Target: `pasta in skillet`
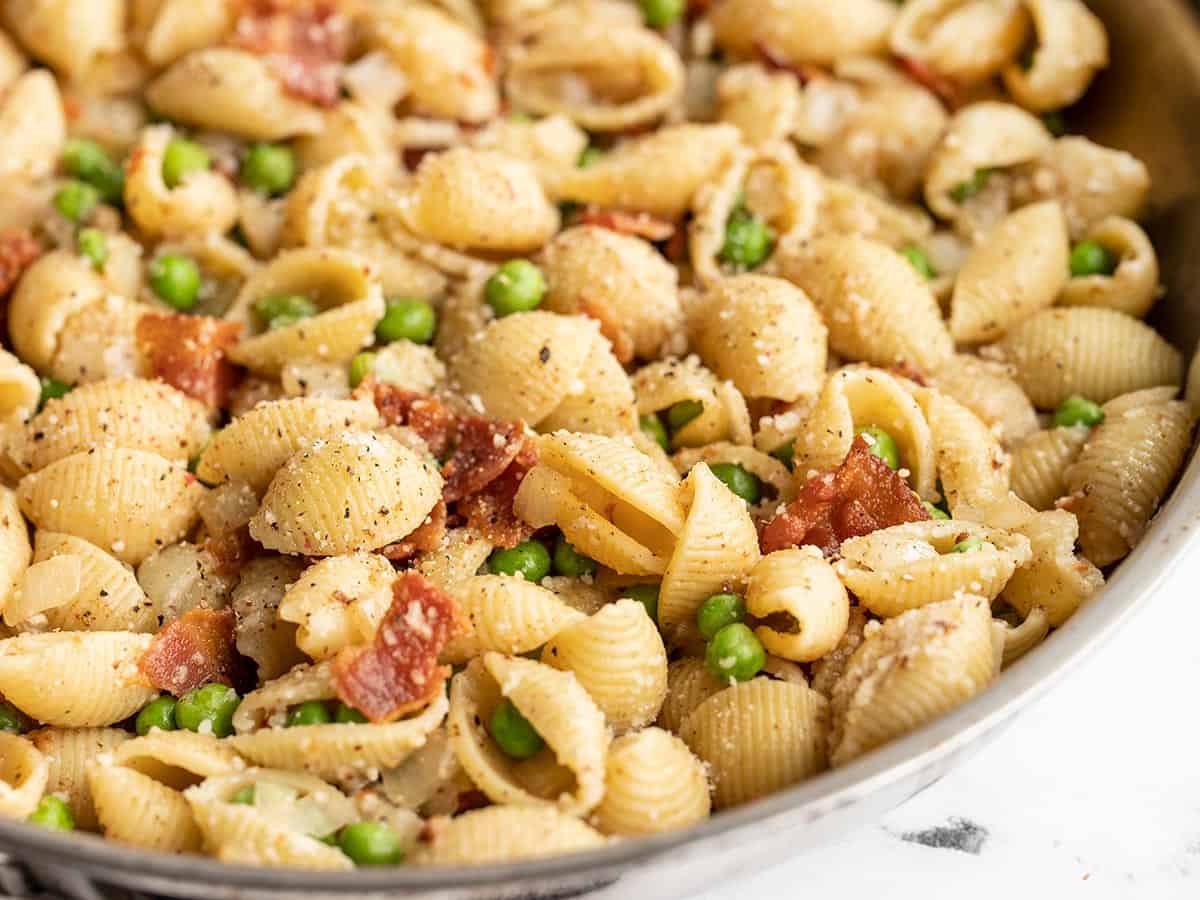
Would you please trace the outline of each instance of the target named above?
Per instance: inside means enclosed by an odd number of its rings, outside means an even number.
[[[145,852],[204,855],[218,862],[327,870],[504,863],[590,850],[687,827],[844,766],[966,704],[1028,653],[1055,652],[1055,631],[1093,597],[1150,526],[1192,447],[1199,367],[1183,399],[1184,358],[1148,316],[1163,294],[1156,248],[1138,221],[1152,184],[1141,160],[1064,130],[1059,112],[1078,101],[1110,57],[1108,34],[1081,0],[725,0],[716,4],[617,0],[135,0],[0,0],[0,796],[0,815],[50,829],[90,831]]]

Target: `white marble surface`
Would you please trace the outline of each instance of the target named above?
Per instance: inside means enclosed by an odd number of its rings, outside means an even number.
[[[710,891],[696,900],[769,900],[831,896],[844,900],[936,900],[940,898],[1059,900],[1151,900],[1200,897],[1200,577],[1200,553],[1179,566],[1167,587],[1115,637],[972,760],[877,823],[770,870],[746,874],[734,886]],[[959,848],[926,846],[940,841]]]

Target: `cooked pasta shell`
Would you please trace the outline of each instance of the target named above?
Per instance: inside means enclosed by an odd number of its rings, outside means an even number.
[[[1086,426],[1079,425],[1072,427],[1057,427],[1033,433],[1013,448],[1011,488],[1020,498],[1037,510],[1048,510],[1054,508],[1056,501],[1068,494],[1066,473],[1087,441],[1091,432]]]
[[[152,640],[150,636],[123,632],[62,632],[42,634],[26,634],[0,641],[0,694],[30,717],[45,724],[64,727],[100,727],[119,722],[135,712],[159,694],[138,671],[138,662]]]
[[[202,837],[188,804],[179,791],[134,768],[105,764],[95,759],[88,766],[88,782],[97,817],[104,835],[109,840],[136,847],[175,853],[201,851]]]
[[[866,611],[857,604],[851,607],[846,631],[834,649],[811,665],[811,687],[824,697],[830,697],[834,685],[840,678],[853,655],[864,639],[866,627],[869,621]]]
[[[757,64],[749,63],[729,66],[718,75],[715,86],[717,105],[717,120],[737,126],[746,145],[757,147],[786,139],[792,131],[800,112],[802,96],[798,80],[791,72],[773,71]]]
[[[48,778],[48,762],[29,740],[14,734],[0,732],[0,816],[19,820],[24,819],[34,812],[43,794]]]
[[[849,618],[849,598],[833,567],[811,548],[776,551],[763,557],[750,573],[745,599],[747,612],[757,619],[768,620],[773,616],[784,616],[791,626],[787,629],[766,623],[756,626],[755,632],[768,652],[781,658],[798,662],[811,662],[824,656],[835,648],[846,631]]]
[[[725,688],[699,705],[685,720],[681,736],[692,751],[708,766],[713,786],[713,805],[717,810],[744,803],[806,779],[826,768],[826,744],[829,728],[827,700],[804,685],[773,680],[763,676]]]
[[[7,624],[12,625],[15,621],[6,608],[13,603],[13,596],[20,586],[23,573],[30,563],[32,555],[28,529],[20,510],[17,493],[10,488],[0,485],[0,610]]]
[[[565,115],[551,115],[536,120],[519,117],[497,118],[468,139],[472,146],[500,151],[530,161],[536,167],[539,178],[546,189],[550,191],[561,173],[576,166],[580,156],[588,144],[587,134]]]
[[[450,529],[438,548],[421,555],[418,560],[417,569],[442,589],[455,594],[460,583],[474,576],[494,549],[494,545],[481,535],[466,528]]]
[[[891,49],[898,55],[923,61],[940,74],[958,83],[973,84],[997,75],[1005,65],[1019,55],[1030,31],[1029,17],[1020,0],[912,0],[901,8],[890,38]]]
[[[24,273],[10,299],[7,310],[7,324],[13,348],[20,359],[38,371],[47,371],[58,350],[65,326],[71,316],[88,306],[101,301],[105,295],[105,285],[89,264],[80,257],[67,251],[52,251],[34,262]]]
[[[823,198],[818,210],[817,234],[847,234],[858,235],[898,249],[926,240],[933,232],[932,218],[919,207],[894,204],[863,188],[846,181],[822,176]]]
[[[457,583],[454,592],[460,613],[467,623],[468,633],[451,639],[443,650],[441,658],[446,662],[461,664],[486,651],[517,655],[536,650],[568,626],[583,621],[585,616],[569,606],[550,590],[514,576],[481,575],[471,577]]]
[[[566,394],[556,408],[538,424],[543,432],[561,430],[576,431],[615,436],[631,434],[637,430],[637,420],[634,391],[630,381],[614,353],[608,340],[599,334],[592,334],[589,351],[579,372],[579,377],[570,383]]]
[[[379,623],[390,607],[393,599],[392,585],[397,575],[390,562],[380,555],[360,552],[344,556],[335,556],[320,561],[307,568],[296,582],[288,586],[278,608],[278,619],[297,624],[296,645],[313,660],[328,659],[345,647],[368,642],[374,635]]]
[[[895,7],[884,0],[847,0],[834,4],[813,0],[786,0],[782,2],[766,2],[762,0],[732,0],[713,10],[711,20],[718,46],[744,56],[752,56],[760,47],[766,47],[789,63],[829,64],[845,57],[875,54],[883,50],[896,15]]]
[[[782,502],[790,501],[795,494],[795,486],[790,472],[785,464],[778,459],[752,447],[735,445],[725,442],[717,442],[697,448],[686,448],[673,454],[671,460],[679,474],[684,477],[698,462],[705,462],[711,466],[718,463],[730,463],[739,465],[759,479],[766,487],[761,502],[750,509],[753,517],[769,515]]]
[[[1032,434],[1039,428],[1036,410],[1015,378],[1012,367],[968,354],[956,354],[928,378],[929,384],[975,413],[997,436],[1006,445]]]
[[[15,414],[23,419],[26,415],[35,411],[40,401],[40,386],[36,372],[8,350],[0,349],[0,417],[11,417]]]
[[[1029,67],[1013,62],[1004,69],[1003,77],[1006,88],[1018,104],[1036,112],[1045,112],[1069,107],[1081,98],[1097,72],[1109,63],[1108,37],[1102,20],[1080,0],[1024,0],[1033,21],[1037,44]]]
[[[684,723],[692,711],[707,699],[728,686],[712,676],[702,658],[685,656],[671,662],[668,668],[668,691],[657,721],[658,725],[675,734],[680,734]]]
[[[197,4],[184,0],[153,0],[153,2],[135,2],[132,6],[132,36],[149,62],[155,66],[167,65],[189,51],[219,43],[231,23],[232,10],[222,3],[212,4]]]
[[[895,738],[902,736],[963,703],[989,684],[998,668],[992,645],[990,604],[984,598],[965,595],[905,612],[868,632],[833,689],[831,701],[832,730],[829,736],[830,762],[838,767]]]
[[[515,806],[494,806],[483,809],[473,810],[449,819],[433,830],[433,840],[421,850],[415,861],[422,864],[451,865],[502,863],[582,851],[603,846],[606,840],[599,832],[578,819],[552,809],[526,808]]]
[[[1109,216],[1088,229],[1084,239],[1095,242],[1111,252],[1117,258],[1117,269],[1110,275],[1094,275],[1071,278],[1063,289],[1058,302],[1064,306],[1093,306],[1113,309],[1141,319],[1146,315],[1160,296],[1160,272],[1156,252],[1148,236],[1136,222],[1117,216]]]
[[[117,0],[32,0],[28,2],[13,2],[5,3],[6,20],[15,34],[30,51],[68,78],[74,79],[83,75],[97,56],[122,50],[125,46],[125,5]]]
[[[749,444],[751,436],[749,416],[744,398],[731,384],[723,384],[692,355],[682,359],[668,358],[645,365],[635,373],[632,380],[640,415],[651,415],[664,412],[677,403],[688,401],[700,404],[701,413],[672,434],[672,445],[679,447],[702,447],[718,441],[726,441],[738,444]]]
[[[131,737],[127,732],[112,728],[43,728],[29,734],[28,738],[45,757],[49,766],[46,793],[61,796],[70,805],[77,829],[95,832],[99,825],[87,777],[87,765],[98,756],[110,753]]]
[[[1002,668],[1006,668],[1043,641],[1049,635],[1050,627],[1047,612],[1041,607],[1034,607],[1020,624],[1015,627],[1003,620],[993,618],[993,640],[999,643],[1001,648]]]
[[[541,654],[541,661],[555,668],[572,672],[604,714],[610,727],[619,734],[641,727],[657,718],[667,690],[667,655],[657,627],[647,614],[644,606],[636,600],[622,599],[606,606],[590,617],[567,625],[546,642]]]
[[[607,763],[605,797],[594,813],[598,830],[609,835],[631,835],[650,834],[687,827],[708,818],[711,806],[707,776],[703,765],[680,739],[661,729],[652,727],[619,738],[611,745]]]
[[[952,514],[957,515],[963,507],[982,509],[1003,498],[1009,490],[1010,459],[1000,446],[992,430],[970,410],[935,390],[918,391],[917,398],[929,426],[943,493]]]
[[[326,556],[377,549],[406,537],[421,524],[440,498],[442,479],[435,466],[389,436],[367,432],[347,432],[328,440],[315,442],[308,448],[293,455],[274,477],[250,526],[250,535],[266,547],[283,553]]]

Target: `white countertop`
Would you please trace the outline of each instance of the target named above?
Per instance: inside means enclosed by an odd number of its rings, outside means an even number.
[[[696,900],[775,900],[832,896],[842,900],[939,900],[1026,900],[1200,898],[1200,634],[1200,553],[1180,565],[1165,589],[1114,638],[973,759],[872,826],[862,828],[827,847],[806,853],[779,867],[738,879],[737,888],[708,891]]]

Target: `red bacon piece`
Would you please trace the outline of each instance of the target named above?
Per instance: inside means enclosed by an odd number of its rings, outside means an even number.
[[[459,419],[456,446],[450,459],[444,464],[442,472],[445,479],[444,497],[448,503],[480,492],[498,478],[530,442],[520,421],[491,420],[476,416],[466,416]]]
[[[457,416],[441,401],[431,396],[403,389],[393,385],[376,382],[374,386],[373,398],[378,411],[387,424],[405,426],[414,430],[427,444],[431,453],[440,458],[449,450],[456,436],[458,427]]]
[[[250,536],[248,526],[243,526],[219,536],[209,537],[203,544],[204,549],[213,555],[217,563],[217,574],[230,577],[238,574],[245,563],[254,556],[257,545]]]
[[[213,682],[232,686],[238,665],[235,644],[236,617],[232,609],[215,610],[198,607],[169,623],[157,633],[139,663],[140,670],[155,687],[178,697],[191,690]]]
[[[208,317],[173,314],[148,313],[139,320],[136,330],[137,343],[143,354],[148,358],[153,375],[172,386],[202,402],[211,410],[224,406],[239,377],[238,369],[226,358],[225,350],[238,341],[240,324]]]
[[[15,286],[24,272],[43,252],[42,248],[27,230],[9,227],[0,229],[0,297],[6,296]]]
[[[236,22],[230,41],[232,45],[264,57],[288,93],[298,98],[328,107],[336,105],[340,98],[342,66],[351,45],[350,21],[338,11],[337,4],[326,0],[307,2],[289,2],[285,0],[252,0]]]
[[[630,212],[589,207],[578,214],[578,224],[587,224],[599,226],[627,235],[641,237],[652,242],[668,240],[674,235],[676,228],[674,223],[658,218],[644,212]]]
[[[533,440],[526,438],[518,453],[502,474],[480,491],[462,499],[456,505],[456,511],[466,518],[468,526],[481,533],[492,543],[502,547],[512,547],[529,537],[533,530],[515,514],[514,502],[517,491],[526,474],[538,461],[537,445]]]
[[[795,499],[760,529],[760,547],[764,554],[794,546],[809,545],[820,547],[826,556],[836,554],[842,541],[894,525],[930,519],[917,496],[898,474],[872,453],[865,438],[857,436],[846,458],[837,470],[811,477]]]
[[[333,670],[338,698],[358,710],[374,723],[393,721],[409,712],[425,706],[441,689],[451,670],[449,666],[438,666],[437,659],[444,645],[461,627],[458,609],[451,597],[418,572],[400,573],[393,586],[393,601],[371,644],[342,649],[334,659]]]
[[[404,561],[424,552],[430,552],[438,548],[446,532],[448,512],[445,500],[439,500],[424,522],[405,539],[386,546],[379,551],[381,555],[394,562]]]
[[[916,82],[936,95],[949,109],[954,110],[962,105],[962,89],[960,85],[937,72],[927,63],[914,57],[901,55],[896,57],[896,65]]]

